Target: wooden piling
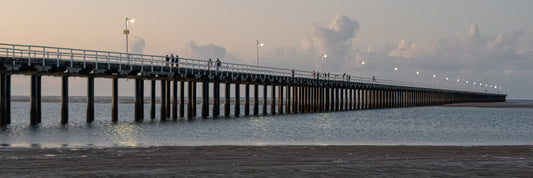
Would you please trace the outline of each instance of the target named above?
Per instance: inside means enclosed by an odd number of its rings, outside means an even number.
[[[218,79],[217,78],[214,82],[213,97],[214,101],[213,108],[213,117],[217,118],[220,114],[220,83]]]
[[[193,96],[194,98],[193,93],[193,83],[192,81],[188,81],[188,89],[187,94],[188,92],[187,99],[188,99],[187,106],[187,118],[189,118],[189,119],[193,117]]]
[[[270,108],[271,110],[271,114],[274,115],[276,114],[276,90],[275,90],[276,88],[274,84],[271,87],[271,104],[270,102],[271,106]]]
[[[204,118],[208,117],[209,113],[209,82],[208,80],[204,80],[202,84],[202,100],[201,117]]]
[[[180,97],[179,108],[179,117],[182,118],[184,117],[185,107],[185,94],[184,89],[185,89],[184,85],[185,87],[185,82],[182,80],[181,79],[179,86],[179,94],[180,92],[179,97]]]
[[[87,121],[88,123],[92,123],[94,120],[94,77],[92,76],[88,76],[87,81]]]
[[[259,86],[258,84],[254,84],[254,100],[253,115],[256,116],[258,115],[259,111]]]
[[[172,101],[172,118],[173,120],[177,120],[178,118],[178,82],[180,81],[174,80],[173,79],[172,86],[173,90]]]
[[[67,124],[68,122],[68,102],[69,104],[68,98],[69,94],[68,93],[68,76],[62,76],[61,91],[62,95],[61,98],[61,124]]]
[[[244,114],[245,116],[249,116],[250,112],[250,86],[247,82],[245,85],[245,97]]]
[[[156,80],[151,80],[151,94],[150,101],[151,99],[150,112],[150,119],[155,119],[156,113],[156,84]]]
[[[192,101],[192,116],[195,117],[197,116],[197,84],[196,80],[193,80],[192,83],[193,83],[192,94],[193,94]]]
[[[263,107],[262,113],[263,115],[267,115],[267,103],[268,105],[267,100],[268,100],[267,97],[267,86],[265,83],[263,86],[263,102],[262,109]]]
[[[142,89],[143,91],[143,80],[141,79],[135,79],[135,103],[135,121],[140,122],[138,121],[142,121],[144,116],[143,110],[144,101],[143,94]]]
[[[291,99],[290,94],[291,90],[289,89],[291,89],[290,85],[285,86],[286,89],[285,90],[285,102],[286,100],[285,105],[286,103],[285,108],[285,113],[290,114],[291,112]]]
[[[230,113],[230,106],[231,102],[230,95],[230,88],[231,84],[228,80],[225,84],[225,99],[224,103],[225,101],[224,108],[224,115],[225,117],[229,117]]]
[[[283,85],[279,85],[278,88],[278,114],[283,114],[283,103],[284,105],[283,100]]]
[[[239,82],[236,82],[235,85],[235,96],[234,113],[237,118],[240,114],[240,86]]]
[[[2,74],[4,73],[0,74],[0,126],[4,126],[7,125],[6,110],[6,90],[7,92],[6,83],[6,74]]]
[[[112,113],[112,122],[117,122],[118,120],[118,78],[114,77],[116,78],[112,78]]]
[[[166,115],[164,115],[168,118],[172,117],[171,116],[171,80],[166,80],[167,83],[166,86],[167,87],[165,91],[166,93],[166,99],[165,102],[166,100],[165,108],[166,106],[165,112],[166,110]]]
[[[167,116],[166,115],[167,112],[166,111],[166,93],[167,93],[166,91],[167,87],[166,86],[167,82],[164,80],[160,80],[161,85],[160,90],[161,90],[160,95],[160,120],[162,121],[166,121]]]

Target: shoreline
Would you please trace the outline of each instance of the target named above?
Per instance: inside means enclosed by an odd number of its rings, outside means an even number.
[[[457,146],[174,146],[134,148],[0,148],[0,160],[3,164],[0,168],[2,175],[7,177],[32,176],[46,177],[67,176],[121,176],[134,177],[157,176],[180,176],[237,177],[247,176],[270,177],[284,177],[291,176],[318,177],[391,176],[409,177],[416,176],[454,176],[485,176],[502,177],[529,176],[533,175],[533,145],[521,146],[471,146],[467,147]]]
[[[440,106],[445,107],[470,107],[489,108],[533,108],[533,104],[527,104],[508,102],[480,102],[478,103],[457,103],[440,105]]]

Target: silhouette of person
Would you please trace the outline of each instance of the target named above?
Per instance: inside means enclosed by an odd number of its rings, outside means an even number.
[[[217,74],[218,74],[220,66],[221,66],[221,62],[219,58],[217,58],[216,63],[216,68],[217,66],[216,70]]]

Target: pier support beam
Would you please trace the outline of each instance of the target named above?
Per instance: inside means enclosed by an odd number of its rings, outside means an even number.
[[[330,100],[329,92],[329,88],[327,85],[325,88],[325,112],[329,112],[330,110],[330,102],[329,104]]]
[[[156,111],[155,112],[156,108],[156,80],[151,80],[151,94],[150,99],[151,103],[150,108],[150,119],[155,119]]]
[[[192,116],[195,117],[197,116],[197,83],[196,81],[192,81],[193,85],[192,92],[193,90],[192,97],[193,95],[192,100]]]
[[[298,113],[298,86],[293,86],[291,87],[292,89],[292,96],[293,94],[292,101],[292,112],[290,113]]]
[[[118,120],[118,78],[113,78],[112,81],[112,122],[117,122]]]
[[[37,78],[41,76],[33,75],[31,75],[31,84],[30,103],[30,124],[32,125],[36,125],[38,124],[38,120],[37,116],[39,113],[37,108],[38,106],[37,101],[38,103],[38,98],[37,90],[39,90],[42,88],[38,85]]]
[[[180,97],[179,108],[179,117],[182,118],[184,117],[185,107],[184,108],[185,100],[185,91],[184,93],[185,86],[184,88],[185,82],[183,81],[184,80],[180,81],[179,88],[179,94],[180,92],[179,97]]]
[[[244,114],[245,116],[249,116],[250,112],[250,96],[249,98],[250,94],[250,86],[247,82],[247,84],[245,84],[245,102],[244,111],[245,109]]]
[[[165,108],[166,112],[166,117],[169,118],[171,117],[171,80],[166,80],[167,83],[166,86],[167,87],[165,91],[166,91],[166,105],[165,103],[166,110]]]
[[[271,106],[270,108],[271,110],[271,114],[274,115],[276,114],[276,90],[275,90],[276,88],[274,84],[271,87],[271,104],[270,102]]]
[[[208,117],[209,113],[209,82],[208,80],[204,80],[202,84],[202,109],[201,113],[202,113],[201,117],[204,118]]]
[[[234,99],[235,97],[234,110],[235,116],[237,116],[237,118],[240,114],[240,86],[239,82],[236,82],[235,85],[235,95]]]
[[[135,79],[135,120],[137,122],[142,121],[144,117],[144,95],[143,93],[144,83],[142,79]]]
[[[8,99],[8,90],[10,90],[10,88],[8,88],[8,84],[7,77],[9,77],[9,75],[5,74],[0,74],[0,119],[0,126],[4,126],[8,124],[8,116],[9,118],[8,111],[8,104],[6,103],[10,102]]]
[[[230,106],[231,102],[230,95],[230,88],[231,84],[230,82],[226,82],[225,85],[225,100],[224,111],[224,115],[225,117],[229,117],[230,113]]]
[[[254,100],[253,115],[256,116],[258,115],[259,111],[259,86],[258,84],[254,84]]]
[[[291,89],[290,85],[288,85],[284,88],[286,88],[286,99],[284,100],[286,100],[285,104],[286,102],[285,109],[285,113],[290,114],[291,112],[291,106],[290,108],[291,104],[290,89]]]
[[[263,107],[262,113],[263,115],[267,115],[267,103],[268,105],[267,100],[268,100],[267,97],[267,86],[265,83],[263,86],[263,102],[262,109]]]
[[[193,93],[193,83],[195,82],[191,81],[188,81],[188,90],[187,94],[188,92],[187,99],[188,97],[187,110],[187,118],[189,118],[189,119],[193,117],[193,96],[194,98]]]
[[[278,87],[278,112],[279,114],[283,114],[283,87],[284,86],[280,85]]]
[[[220,83],[217,78],[214,82],[213,96],[214,100],[213,109],[213,117],[218,117],[220,114]]]
[[[166,102],[166,87],[167,89],[166,84],[167,82],[165,80],[161,80],[161,85],[160,90],[161,88],[160,96],[161,94],[160,103],[160,120],[162,121],[166,121]]]
[[[88,123],[92,123],[94,120],[94,78],[93,76],[89,76],[87,79],[87,116],[87,121]],[[40,85],[40,75],[39,77],[39,87]],[[40,107],[39,105],[39,109],[40,111]],[[39,96],[40,98],[40,94],[39,93]],[[38,92],[40,93],[40,91]]]
[[[8,74],[6,76],[6,95],[5,99],[6,105],[6,115],[5,119],[7,124],[11,124],[11,76],[12,75]]]
[[[177,120],[178,118],[178,82],[180,81],[174,80],[172,83],[173,92],[172,97],[172,118],[173,120]]]
[[[69,94],[68,93],[68,76],[62,76],[61,91],[62,95],[61,96],[61,124],[63,124],[63,125],[68,123],[68,102],[69,104],[68,98]]]
[[[340,96],[339,98],[340,92],[338,87],[336,87],[335,90],[335,111],[339,111],[340,109]]]

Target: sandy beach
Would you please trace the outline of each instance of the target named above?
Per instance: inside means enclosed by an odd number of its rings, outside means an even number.
[[[5,147],[0,148],[0,167],[1,177],[50,177],[65,176],[69,177],[80,176],[118,176],[135,177],[156,176],[169,177],[173,176],[228,177],[367,177],[379,176],[394,177],[425,177],[429,176],[446,177],[528,177],[533,176],[533,146],[484,146],[466,147],[444,146],[196,146],[192,147],[164,147],[130,148],[22,148]]]

